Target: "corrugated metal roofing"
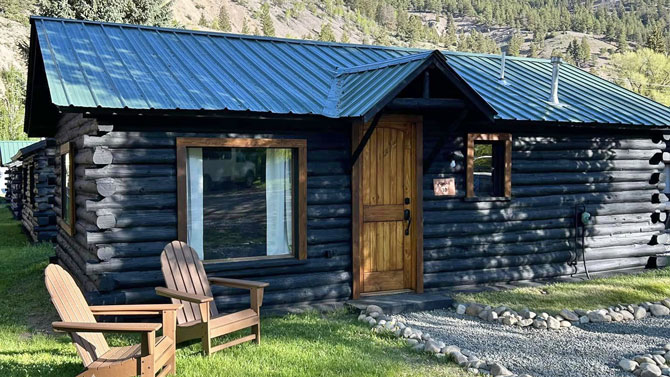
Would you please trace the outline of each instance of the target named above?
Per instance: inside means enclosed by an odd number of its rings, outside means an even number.
[[[123,109],[200,110],[221,110],[267,112],[281,114],[313,114],[331,117],[357,117],[365,115],[401,85],[433,54],[426,50],[327,43],[93,22],[33,17],[32,21],[42,55],[52,102],[59,107]],[[553,106],[548,102],[551,73],[551,61],[538,59],[508,58],[506,73],[508,86],[498,83],[500,56],[444,52],[448,65],[496,111],[496,119],[670,126],[670,110],[666,107],[566,64],[561,67],[559,94],[563,106]]]
[[[3,166],[10,162],[11,162],[13,156],[18,153],[20,149],[32,144],[36,141],[14,141],[0,140],[0,161]]]

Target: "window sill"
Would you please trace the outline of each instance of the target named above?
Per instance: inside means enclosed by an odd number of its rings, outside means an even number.
[[[469,202],[500,202],[511,201],[511,197],[466,197],[465,196],[464,201]]]

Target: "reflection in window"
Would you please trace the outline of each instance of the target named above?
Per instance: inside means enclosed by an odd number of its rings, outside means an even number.
[[[295,236],[294,232],[296,200],[295,152],[288,148],[186,147],[187,191],[187,232],[188,242],[199,254],[203,260],[212,260],[269,256],[285,256],[294,254]]]
[[[495,196],[494,189],[493,178],[495,169],[493,164],[494,158],[493,144],[490,142],[475,142],[474,159],[474,191],[476,196]]]
[[[62,191],[61,189],[62,197],[62,219],[66,224],[71,225],[72,202],[70,197],[71,189],[70,185],[71,179],[70,174],[72,173],[70,170],[70,153],[68,152],[61,155],[61,183]]]

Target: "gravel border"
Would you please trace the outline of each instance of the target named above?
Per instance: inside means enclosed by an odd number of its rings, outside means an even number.
[[[496,322],[485,322],[470,316],[459,315],[450,310],[435,310],[435,311],[411,313],[393,316],[395,320],[431,335],[436,340],[470,350],[485,357],[501,361],[513,372],[518,374],[527,373],[537,377],[571,377],[576,376],[587,377],[613,376],[630,377],[630,374],[620,369],[618,365],[619,361],[624,358],[646,353],[651,349],[667,343],[670,338],[670,317],[649,317],[638,321],[583,324],[579,327],[572,327],[559,331],[534,331],[528,328],[501,326]]]

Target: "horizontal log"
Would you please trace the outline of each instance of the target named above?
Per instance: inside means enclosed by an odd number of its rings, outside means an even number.
[[[424,237],[429,238],[433,238],[447,236],[451,237],[460,236],[476,235],[524,230],[563,228],[574,226],[574,220],[570,218],[555,218],[551,219],[528,221],[510,221],[495,223],[467,223],[445,224],[432,224],[430,223],[424,224]]]
[[[135,271],[160,270],[161,266],[159,256],[155,256],[153,257],[143,257],[121,258],[115,258],[110,260],[97,263],[86,263],[86,275],[105,273],[103,272],[110,272],[125,271],[123,272]]]
[[[477,244],[445,247],[447,248],[425,249],[423,255],[425,261],[430,261],[448,259],[461,259],[475,257],[482,257],[491,258],[499,256],[514,255],[528,255],[547,252],[553,252],[567,250],[574,248],[573,239],[565,238],[545,239],[537,241],[525,242],[500,243],[486,244]]]
[[[624,246],[619,246],[595,249],[591,248],[585,248],[582,256],[580,251],[580,259],[584,258],[588,261],[593,260],[601,260],[648,256],[652,256],[666,252],[666,245],[655,245],[633,244]]]
[[[661,149],[634,150],[628,149],[579,149],[575,150],[561,149],[563,150],[543,151],[539,151],[535,150],[531,151],[513,151],[512,156],[513,161],[525,159],[526,160],[593,160],[599,160],[597,161],[618,159],[627,160],[649,160],[656,154],[661,153]]]
[[[288,305],[300,302],[314,302],[328,300],[339,300],[347,298],[351,296],[351,288],[349,284],[338,284],[336,285],[330,285],[311,288],[307,287],[296,287],[290,290],[273,292],[269,292],[264,297],[263,304],[265,307],[275,305]],[[248,306],[248,295],[240,295],[236,296],[221,296],[215,297],[215,301],[218,307],[225,308]]]
[[[167,176],[165,177],[156,177],[142,178],[138,177],[126,178],[100,178],[95,180],[96,190],[100,195],[107,197],[116,194],[129,194],[136,195],[143,194],[166,193],[176,193],[176,176]]]
[[[95,148],[90,148],[82,149],[77,152],[75,156],[75,163],[79,165],[107,165],[112,163],[113,159],[112,153],[108,148],[104,147],[97,147]]]
[[[176,226],[177,222],[176,212],[172,211],[152,210],[134,211],[116,210],[102,209],[95,212],[97,213],[96,224],[99,229],[128,228],[139,226]]]
[[[141,149],[137,148],[129,149],[118,149],[108,149],[112,156],[112,163],[117,164],[173,164],[176,160],[176,153],[174,148],[166,149]]]
[[[99,259],[105,261],[114,258],[140,257],[149,256],[159,256],[166,244],[168,243],[159,241],[157,242],[143,242],[121,243],[99,244],[98,243],[96,252]]]
[[[665,148],[664,143],[654,142],[650,139],[625,139],[614,137],[595,137],[586,139],[558,137],[540,137],[535,136],[531,137],[513,137],[513,150],[544,150],[548,151],[555,150],[579,150],[610,149],[656,150]]]
[[[85,200],[85,207],[87,211],[96,211],[102,209],[124,209],[128,210],[139,209],[171,209],[176,208],[177,202],[175,194],[165,193],[167,194],[143,195],[131,195],[117,194],[98,201],[94,200]]]
[[[352,276],[351,272],[345,271],[331,271],[333,272],[311,273],[304,273],[288,275],[267,276],[262,278],[262,281],[270,284],[265,288],[265,292],[271,292],[292,290],[298,287],[308,287],[313,288],[330,285],[350,284]],[[215,297],[225,296],[238,294],[247,294],[247,291],[242,291],[238,289],[233,289],[221,286],[215,285],[211,289]]]
[[[351,240],[351,227],[345,228],[319,229],[307,229],[307,241],[308,245],[320,244],[338,242],[345,242]]]
[[[176,175],[176,169],[174,165],[108,165],[100,168],[91,168],[84,166],[80,166],[75,169],[76,177],[86,179],[92,180],[111,177],[112,178],[139,177],[143,178],[152,177],[168,177]]]
[[[341,204],[319,205],[312,204],[307,206],[307,213],[308,219],[313,218],[324,218],[347,217],[351,217],[351,207],[350,203],[346,204]]]
[[[320,204],[336,204],[351,203],[351,191],[344,189],[312,189],[307,192],[307,205]]]
[[[533,265],[566,262],[570,261],[574,256],[571,249],[559,251],[526,255],[513,255],[494,257],[486,257],[462,259],[457,260],[453,259],[432,261],[424,262],[424,273],[431,273],[461,271],[510,267],[528,266]]]
[[[639,267],[644,267],[648,263],[649,257],[634,257],[630,258],[624,258],[601,260],[586,261],[589,272],[597,272],[621,270]],[[576,264],[577,273],[584,273],[584,268],[582,263]]]
[[[428,289],[452,286],[457,286],[503,282],[508,282],[522,280],[530,280],[542,278],[548,278],[567,275],[577,272],[575,268],[563,263],[549,264],[529,266],[479,270],[459,271],[447,273],[424,274],[424,287]]]
[[[527,173],[534,172],[546,173],[547,172],[591,172],[602,171],[625,170],[638,170],[649,171],[650,173],[662,170],[664,166],[662,162],[657,164],[650,164],[649,161],[641,160],[624,160],[602,161],[585,161],[563,160],[554,160],[549,164],[544,161],[522,161],[513,161],[512,168],[513,172]]]
[[[86,240],[88,244],[102,244],[120,242],[137,242],[160,241],[164,241],[166,244],[177,237],[177,230],[175,226],[162,226],[152,227],[144,226],[142,227],[137,227],[122,229],[117,228],[100,232],[85,232]]]

